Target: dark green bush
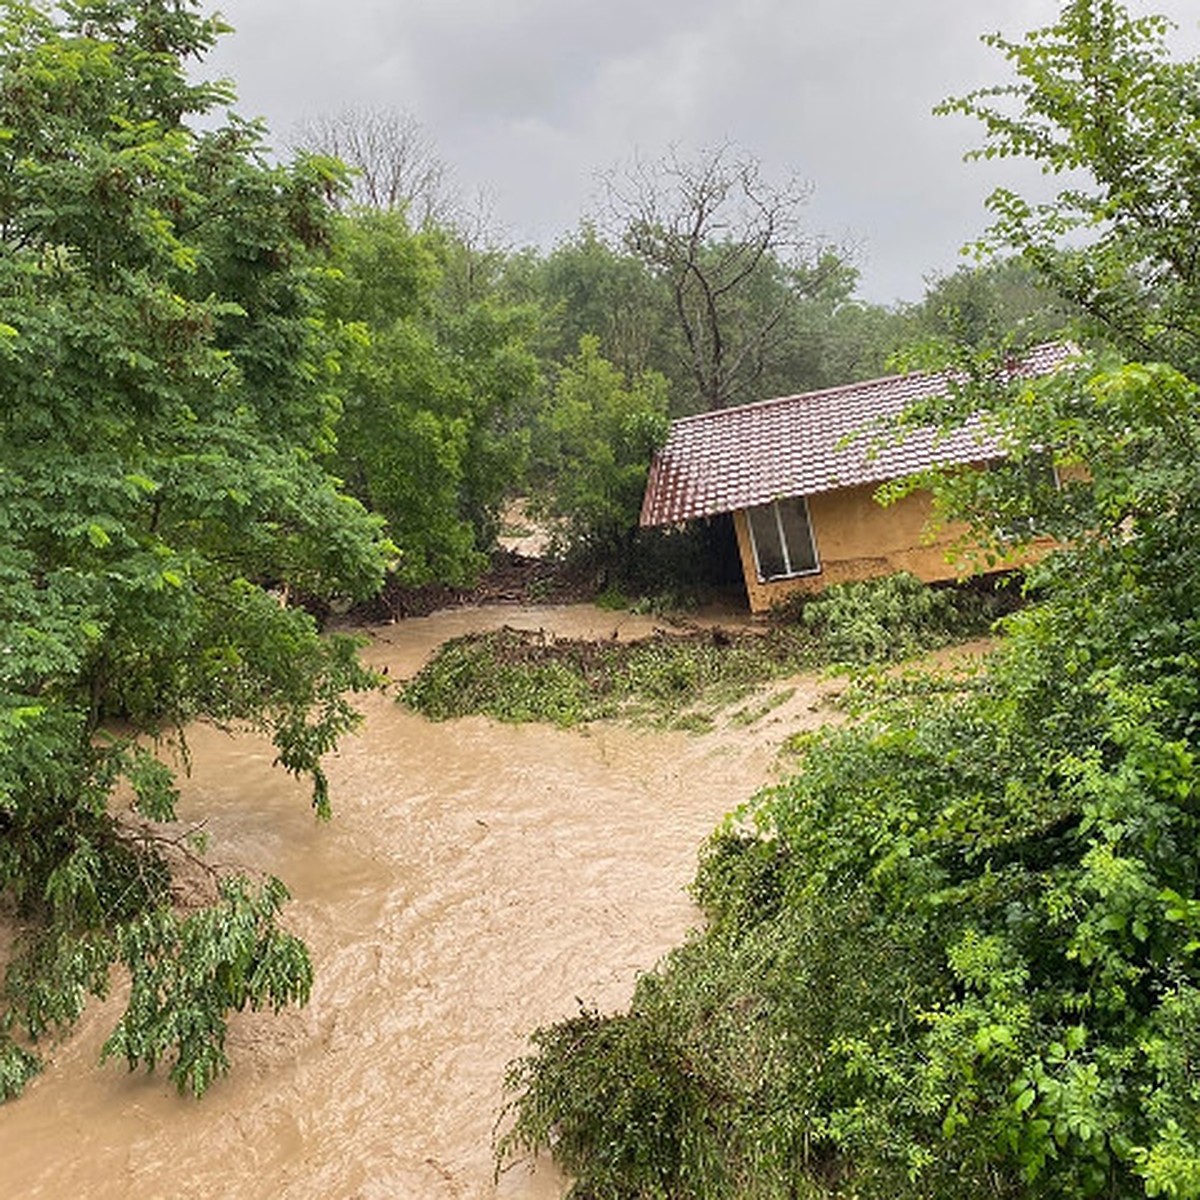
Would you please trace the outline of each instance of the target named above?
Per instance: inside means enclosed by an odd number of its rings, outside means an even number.
[[[813,633],[829,661],[862,663],[895,660],[986,632],[995,619],[1014,608],[1022,595],[1016,581],[1007,576],[996,582],[989,578],[955,586],[931,586],[904,572],[871,580],[838,584],[812,596],[798,595],[783,602],[771,612],[776,624],[797,624]]]

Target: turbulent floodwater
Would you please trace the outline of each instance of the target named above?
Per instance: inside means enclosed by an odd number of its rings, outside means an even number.
[[[432,725],[381,696],[367,699],[365,726],[329,763],[335,813],[330,825],[314,822],[305,788],[271,767],[271,748],[258,740],[200,728],[189,736],[195,762],[180,811],[184,820],[207,820],[211,859],[269,870],[289,883],[288,925],[310,944],[318,978],[305,1009],[235,1016],[228,1043],[233,1071],[198,1102],[179,1097],[160,1076],[129,1075],[121,1064],[96,1065],[101,1044],[119,1013],[119,997],[95,1006],[21,1099],[0,1109],[0,1196],[19,1197],[385,1198],[392,1200],[559,1197],[565,1185],[551,1165],[519,1166],[493,1181],[491,1147],[505,1064],[523,1051],[530,1030],[575,1012],[578,998],[607,1011],[627,1003],[637,973],[650,967],[697,919],[685,893],[699,845],[725,812],[769,778],[780,738],[814,717],[815,685],[808,684],[761,722],[696,737],[596,725],[580,732],[502,725],[476,718]],[[411,675],[445,638],[504,623],[577,636],[633,636],[651,631],[652,620],[579,608],[457,610],[374,629],[366,657],[398,679]]]

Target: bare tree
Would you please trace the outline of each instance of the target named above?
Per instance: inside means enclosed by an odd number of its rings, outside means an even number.
[[[354,205],[380,210],[404,209],[413,228],[452,223],[460,216],[460,201],[449,168],[438,155],[434,143],[420,122],[412,115],[392,109],[348,108],[334,114],[319,115],[302,123],[292,143],[295,147],[336,157],[353,170],[349,200]]]
[[[673,148],[663,158],[614,170],[605,178],[606,222],[610,231],[669,285],[681,338],[681,352],[703,408],[725,407],[746,395],[786,332],[786,317],[798,302],[820,293],[835,274],[845,279],[848,267],[841,251],[805,232],[799,217],[811,188],[793,176],[780,184],[767,180],[758,159],[725,143],[688,161]]]

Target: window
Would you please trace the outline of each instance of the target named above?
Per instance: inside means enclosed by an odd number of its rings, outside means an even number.
[[[766,581],[820,572],[806,499],[798,496],[749,509],[747,513],[759,580]]]

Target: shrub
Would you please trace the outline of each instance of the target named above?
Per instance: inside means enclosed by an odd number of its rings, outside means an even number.
[[[1131,606],[1130,589],[1164,572],[1155,547],[1126,546],[1116,561],[1079,556],[1068,573],[1080,590],[1070,603],[1056,596],[1010,620],[1011,637],[987,676],[956,691],[946,685],[886,692],[859,724],[810,734],[795,776],[757,796],[712,839],[694,886],[707,926],[640,983],[629,1011],[611,1019],[640,1029],[636,1045],[597,1023],[572,1043],[542,1030],[533,1057],[513,1074],[512,1127],[500,1150],[555,1147],[560,1130],[570,1128],[580,1196],[853,1197],[859,1200],[956,1200],[960,1197],[1200,1196],[1200,1123],[1194,1053],[1200,1001],[1200,914],[1194,663],[1199,622],[1180,616],[1195,594],[1158,588]],[[615,1164],[644,1136],[613,1117],[576,1106],[585,1063],[588,1088],[601,1095],[612,1078],[634,1078],[666,1061],[687,1067],[661,1078],[675,1093],[655,1110],[675,1128],[655,1127],[656,1146],[672,1146],[671,1172],[648,1190],[639,1175],[593,1176],[598,1155]]]
[[[1008,577],[995,584],[990,581],[954,586],[928,586],[912,575],[904,572],[875,579],[834,585],[817,594],[793,596],[774,608],[771,616],[776,624],[795,623],[813,632],[829,660],[862,663],[898,659],[986,632],[998,617],[1015,606],[1021,591]]]

